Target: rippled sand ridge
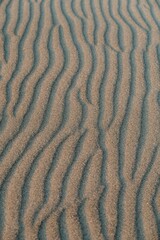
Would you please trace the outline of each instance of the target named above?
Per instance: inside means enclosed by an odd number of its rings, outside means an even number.
[[[160,240],[160,0],[0,0],[0,240]]]

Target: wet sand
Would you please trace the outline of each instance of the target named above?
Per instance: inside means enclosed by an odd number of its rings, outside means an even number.
[[[160,240],[160,235],[160,0],[113,0],[0,0],[0,162],[0,240],[130,240]]]

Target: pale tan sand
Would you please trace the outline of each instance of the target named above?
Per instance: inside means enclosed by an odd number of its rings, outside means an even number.
[[[130,1],[114,0],[1,0],[0,6],[0,161],[0,240],[59,240],[91,240],[134,240],[138,239],[155,240],[160,240],[160,85],[160,0],[136,0]]]

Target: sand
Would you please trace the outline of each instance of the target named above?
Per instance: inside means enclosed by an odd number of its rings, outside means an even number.
[[[0,0],[0,162],[0,240],[130,240],[160,240],[160,235],[160,0],[19,0]]]

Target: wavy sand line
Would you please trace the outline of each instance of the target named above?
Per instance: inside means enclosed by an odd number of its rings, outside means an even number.
[[[11,1],[0,1],[0,144],[0,239],[6,240],[27,239],[31,240],[60,239],[101,239],[140,239],[155,240],[160,238],[159,220],[160,208],[160,180],[159,176],[160,146],[160,60],[159,56],[160,50],[159,18],[160,10],[159,1],[144,0],[140,1],[104,0],[72,0],[66,1],[60,0],[47,0]]]

